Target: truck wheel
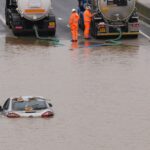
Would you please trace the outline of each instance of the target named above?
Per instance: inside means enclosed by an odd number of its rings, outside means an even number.
[[[12,29],[14,35],[16,36],[20,36],[20,33],[16,32],[16,30],[14,29]]]
[[[10,24],[10,22],[6,21],[6,25],[11,29],[12,28]]]
[[[11,21],[7,22],[6,23],[10,29],[12,28],[10,22]]]
[[[79,25],[79,26],[84,32],[84,23],[83,14],[80,14]]]
[[[92,22],[91,25],[91,33],[94,38],[97,38],[97,31],[96,26],[94,22]]]
[[[56,32],[56,30],[51,30],[53,31],[49,31],[45,34],[47,34],[47,36],[55,36]]]
[[[56,30],[52,31],[50,33],[51,36],[55,36]]]
[[[6,25],[10,28],[11,28],[10,21],[8,14],[7,13],[5,18],[6,22]]]
[[[131,35],[131,38],[136,38],[134,39],[138,38],[138,34],[136,35]]]
[[[6,18],[5,17],[6,23],[6,25],[9,26],[10,24],[8,19]]]

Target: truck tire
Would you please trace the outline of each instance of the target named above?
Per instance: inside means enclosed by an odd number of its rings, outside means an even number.
[[[17,30],[16,32],[15,25],[16,21],[18,23],[19,21],[21,25],[22,21],[20,15],[16,13],[12,13],[11,19],[10,22],[10,26],[12,29],[13,34],[16,36],[22,35],[21,34],[20,32],[19,34]]]
[[[138,38],[138,34],[136,35],[131,35],[130,37],[135,39]]]
[[[10,23],[9,10],[7,9],[5,9],[5,16],[6,24],[10,29],[11,27]]]
[[[84,23],[83,14],[80,14],[79,25],[79,26],[84,32]]]
[[[6,19],[6,25],[9,26],[9,22],[7,18],[8,18],[7,15],[5,21]]]
[[[53,36],[55,36],[56,32],[56,30],[52,31],[51,31],[50,35]]]
[[[97,31],[96,26],[94,20],[92,20],[91,25],[91,35],[95,38],[97,38]]]
[[[16,32],[13,28],[12,30],[14,35],[16,36],[20,36],[20,33]]]
[[[53,31],[49,31],[47,32],[47,36],[55,36],[56,32],[56,30],[51,30]]]

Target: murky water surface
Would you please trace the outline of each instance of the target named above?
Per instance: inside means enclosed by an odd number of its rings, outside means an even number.
[[[124,40],[125,46],[105,47],[97,47],[95,42],[80,41],[78,45],[74,44],[67,40],[61,40],[61,45],[55,46],[51,43],[36,40],[32,38],[26,38],[0,37],[0,44],[0,104],[3,104],[7,97],[19,95],[40,95],[49,98],[52,100],[55,117],[50,119],[31,118],[29,119],[10,119],[0,116],[0,147],[4,150],[24,150],[28,149],[37,150],[45,149],[62,150],[139,150],[150,150],[150,145],[150,95],[150,52],[149,48],[150,44],[147,40],[142,37],[136,40]]]

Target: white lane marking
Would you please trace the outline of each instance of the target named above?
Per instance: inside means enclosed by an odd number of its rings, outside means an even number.
[[[2,35],[0,35],[0,38],[6,37],[6,35],[4,34]]]
[[[141,34],[145,37],[150,41],[150,36],[149,36],[140,30],[139,33],[140,31],[140,35]]]
[[[59,17],[58,20],[62,20],[63,19]]]
[[[65,25],[69,28],[70,28],[70,25],[69,24]]]
[[[147,27],[150,28],[150,25],[149,24],[145,22],[140,20],[140,24],[142,24]]]
[[[0,19],[4,25],[5,23],[6,25],[6,22],[2,15],[0,15]]]

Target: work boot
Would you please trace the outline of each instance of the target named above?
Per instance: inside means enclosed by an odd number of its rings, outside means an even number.
[[[77,42],[77,40],[70,40],[73,42]]]
[[[83,39],[89,40],[92,38],[90,37],[86,37]]]

